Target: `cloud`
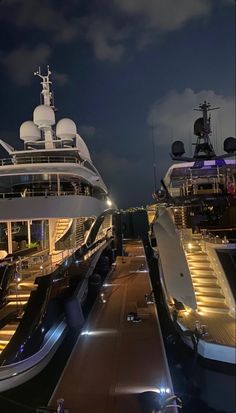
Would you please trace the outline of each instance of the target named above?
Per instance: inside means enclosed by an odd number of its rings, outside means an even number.
[[[60,86],[63,86],[68,83],[69,79],[68,75],[64,73],[60,73],[56,71],[53,70],[52,75],[53,80],[55,79],[56,84]]]
[[[8,28],[32,30],[37,33],[37,37],[46,33],[51,33],[51,43],[71,42],[76,40],[87,41],[92,45],[95,57],[99,60],[104,61],[117,62],[124,57],[127,49],[135,51],[145,48],[151,43],[157,41],[169,32],[179,30],[194,19],[201,19],[208,16],[218,2],[224,7],[233,5],[233,0],[124,0],[90,0],[88,5],[81,0],[60,1],[56,0],[2,0],[1,5],[0,22],[7,22]]]
[[[54,33],[54,40],[62,42],[70,41],[76,37],[78,29],[73,17],[67,17],[70,13],[70,9],[73,4],[70,5],[66,2],[60,5],[52,0],[3,0],[1,7],[1,15],[0,20],[7,21],[13,25],[14,27],[38,30],[40,32],[49,32]]]
[[[152,29],[157,29],[160,31],[169,31],[179,29],[183,25],[192,19],[201,17],[209,13],[212,4],[212,0],[164,0],[113,0],[117,8],[127,15],[142,19],[143,25]]]
[[[85,37],[93,46],[95,56],[100,60],[107,60],[113,62],[119,61],[126,53],[128,39],[133,43],[133,49],[141,50],[167,32],[180,29],[185,24],[194,19],[207,15],[211,11],[212,0],[179,0],[177,3],[176,0],[112,0],[109,5],[109,14],[104,14],[103,7],[103,2],[101,2],[101,7],[97,9],[97,14],[88,16],[83,21],[83,33]]]
[[[135,161],[127,159],[125,156],[121,157],[115,155],[108,151],[103,151],[101,152],[97,152],[93,157],[94,162],[102,176],[111,194],[111,197],[117,205],[119,207],[125,207],[143,204],[145,205],[148,199],[151,201],[152,185],[152,169],[143,159]],[[142,193],[143,199],[139,199]]]
[[[82,138],[83,136],[87,138],[89,137],[93,137],[94,136],[96,132],[96,128],[94,126],[90,125],[83,125],[79,126],[79,133],[81,134]]]
[[[92,44],[96,58],[99,60],[107,60],[113,62],[119,61],[124,53],[125,48],[121,43],[124,37],[124,31],[121,29],[117,30],[113,24],[107,20],[95,17],[84,20],[85,34],[86,40]]]
[[[11,52],[0,58],[0,62],[7,70],[7,72],[10,77],[17,85],[22,86],[27,86],[32,82],[33,78],[33,74],[38,68],[40,66],[42,67],[48,63],[51,52],[51,48],[46,44],[40,44],[32,49],[28,48],[24,45],[11,51]],[[60,73],[56,71],[53,71],[53,78],[60,87],[68,83],[68,75],[64,73]]]
[[[16,84],[22,86],[31,84],[32,79],[32,75],[39,65],[46,64],[48,60],[51,53],[51,50],[49,46],[45,44],[40,44],[32,49],[27,48],[26,46],[22,46],[13,50],[8,54],[1,58],[1,62],[6,69],[9,75]]]
[[[163,99],[153,104],[149,112],[147,119],[148,124],[154,128],[154,134],[157,146],[170,145],[171,141],[178,139],[184,140],[189,147],[190,137],[193,138],[193,124],[197,117],[202,115],[193,109],[198,108],[199,104],[205,100],[211,103],[212,107],[219,107],[220,109],[211,112],[213,136],[213,143],[217,145],[218,152],[222,152],[224,138],[231,136],[235,136],[235,96],[225,96],[217,95],[213,90],[203,90],[195,93],[192,89],[188,88],[182,92],[178,92],[174,90],[169,92]]]

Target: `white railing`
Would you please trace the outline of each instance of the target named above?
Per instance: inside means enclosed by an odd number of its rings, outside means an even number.
[[[33,156],[29,157],[25,156],[27,157],[22,157],[8,158],[0,159],[0,166],[11,165],[28,164],[49,163],[77,163],[82,164],[82,163],[77,157],[63,156]]]
[[[235,240],[228,239],[226,235],[225,235],[221,237],[219,235],[215,235],[207,230],[206,229],[202,229],[199,234],[201,235],[200,239],[198,240],[200,241],[204,244],[205,242],[209,242],[209,243],[222,245],[223,244],[228,244],[232,242],[235,243]],[[193,234],[192,229],[188,228],[184,229],[179,229],[180,239],[184,242],[191,242],[193,239],[194,232]],[[198,234],[196,233],[195,233],[196,236]]]
[[[79,189],[78,189],[74,191],[61,191],[54,190],[56,191],[48,190],[38,190],[23,192],[4,192],[0,193],[0,198],[4,199],[21,198],[35,197],[39,196],[43,197],[58,196],[79,195],[86,196],[92,196],[92,194],[87,191],[83,191]]]
[[[49,274],[53,271],[60,265],[78,249],[78,246],[73,248],[60,251],[49,254],[48,250],[41,254],[38,254],[31,256],[23,258],[19,257],[16,262],[17,270],[20,276],[23,275],[23,271],[28,269],[33,270],[35,266],[38,268],[38,273],[34,276],[40,276]]]

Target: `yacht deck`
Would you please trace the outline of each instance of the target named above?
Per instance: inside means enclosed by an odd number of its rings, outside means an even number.
[[[226,346],[235,347],[236,343],[236,331],[235,318],[227,314],[205,313],[201,314],[192,312],[187,314],[187,312],[178,318],[178,322],[185,327],[190,330],[194,331],[196,321],[199,321],[200,325],[205,325],[208,333],[207,335],[204,335],[203,340],[209,343],[213,343],[222,345]]]

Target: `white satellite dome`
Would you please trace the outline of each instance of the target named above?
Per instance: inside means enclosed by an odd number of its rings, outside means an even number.
[[[91,160],[90,154],[88,149],[87,146],[84,141],[79,134],[76,134],[76,147],[79,149],[80,155],[84,160]]]
[[[46,127],[51,126],[55,124],[55,114],[53,109],[52,108],[52,107],[45,105],[40,105],[36,107],[33,113],[33,120],[35,124],[39,127]]]
[[[41,137],[40,131],[37,126],[32,122],[34,121],[26,121],[22,123],[20,127],[20,139],[22,139],[24,141],[36,141],[40,139]]]
[[[68,118],[63,118],[57,123],[56,128],[56,136],[60,138],[62,140],[71,140],[74,138],[75,138],[77,131],[76,125],[74,121]]]

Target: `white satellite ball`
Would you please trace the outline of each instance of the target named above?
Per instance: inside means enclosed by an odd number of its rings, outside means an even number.
[[[68,118],[63,118],[57,123],[56,128],[56,136],[63,140],[70,140],[74,138],[75,138],[77,131],[76,125],[74,121]]]
[[[52,107],[45,105],[40,105],[36,107],[33,113],[33,120],[36,125],[40,127],[46,127],[51,126],[55,124],[55,114],[53,109],[52,108]]]
[[[22,123],[20,127],[20,139],[22,139],[24,141],[36,141],[40,139],[41,137],[40,131],[33,121],[26,121]]]

